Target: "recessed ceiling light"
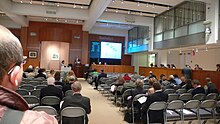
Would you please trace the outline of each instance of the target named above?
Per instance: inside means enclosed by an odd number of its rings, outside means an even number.
[[[42,5],[44,5],[44,1],[42,1]]]
[[[20,3],[23,3],[23,1],[21,0]]]
[[[140,6],[140,4],[141,3],[137,2],[137,6]]]
[[[208,48],[206,47],[205,51],[208,51]]]
[[[76,20],[76,23],[79,23],[79,20]]]
[[[115,0],[112,0],[112,2],[115,2]]]
[[[125,3],[124,2],[124,0],[121,0],[121,4]]]
[[[131,11],[129,9],[128,14],[131,14]]]
[[[46,21],[49,19],[45,18],[45,22]]]
[[[32,4],[32,0],[30,0],[30,4]]]
[[[61,6],[59,5],[61,4],[57,3],[57,7]]]
[[[106,7],[105,11],[107,12],[108,10]]]
[[[57,18],[56,21],[59,21]]]
[[[73,8],[76,8],[76,5],[74,3]]]
[[[67,20],[64,21],[67,22]]]
[[[83,9],[83,5],[82,4],[81,9]]]

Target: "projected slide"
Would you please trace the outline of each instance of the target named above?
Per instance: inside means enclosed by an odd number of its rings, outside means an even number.
[[[121,43],[115,43],[105,42],[101,42],[101,56],[100,58],[115,59],[121,59],[122,45]]]

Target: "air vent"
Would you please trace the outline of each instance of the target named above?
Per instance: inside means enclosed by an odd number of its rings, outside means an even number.
[[[47,10],[46,9],[46,14],[56,14],[56,9],[55,11]]]
[[[48,6],[46,9],[46,14],[56,14],[57,10],[57,8],[56,7]]]

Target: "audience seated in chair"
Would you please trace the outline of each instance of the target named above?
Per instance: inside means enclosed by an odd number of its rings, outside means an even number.
[[[73,95],[65,97],[64,96],[64,101],[62,105],[61,110],[62,110],[66,107],[81,107],[85,110],[87,114],[90,114],[91,110],[90,99],[87,97],[82,96],[80,92],[82,88],[80,82],[77,81],[75,82],[71,85],[71,87],[73,91]],[[78,118],[76,119],[63,117],[63,120],[62,120],[64,124],[73,124],[71,123],[76,122],[76,124],[81,124],[82,118]],[[88,118],[86,115],[86,124],[88,124]]]
[[[160,83],[156,82],[154,84],[153,82],[153,87],[155,92],[152,94],[148,96],[147,101],[143,104],[142,108],[143,116],[143,124],[146,124],[147,117],[147,113],[146,113],[149,107],[152,103],[162,101],[167,102],[168,98],[168,95],[162,92],[162,91]],[[163,111],[149,111],[149,119],[150,123],[160,123],[164,124],[165,123],[163,118],[164,116],[164,115]]]
[[[101,70],[101,72],[98,76],[96,81],[95,79],[95,88],[93,89],[98,89],[99,82],[100,78],[105,77],[103,78],[107,78],[107,74],[103,72],[105,71],[103,70]]]
[[[198,80],[193,80],[192,83],[192,85],[194,89],[191,94],[192,94],[193,97],[195,94],[199,94],[200,93],[205,94],[205,89],[203,88]]]
[[[40,94],[40,101],[43,97],[48,96],[55,96],[59,98],[60,98],[61,101],[63,97],[63,93],[62,90],[56,87],[54,83],[55,83],[55,81],[54,77],[49,77],[47,80],[48,86],[44,88],[41,89]],[[53,107],[57,110],[59,110],[60,106],[58,105],[54,106]]]
[[[64,84],[61,79],[61,72],[57,71],[54,75],[55,81],[55,85],[59,85],[63,86]]]
[[[126,73],[123,77],[125,81],[130,81],[131,80],[131,76],[130,78],[129,75]]]
[[[69,82],[64,84],[62,90],[65,95],[65,93],[66,91],[71,90],[71,86],[75,81],[75,77],[74,76],[70,76],[69,78]]]
[[[213,83],[212,82],[210,77],[206,77],[206,79],[205,79],[207,84],[204,86],[205,90],[206,90],[206,94],[212,93],[216,93],[219,94],[218,90],[215,84]]]
[[[46,79],[46,75],[44,74],[43,73],[43,69],[39,69],[38,72],[38,73],[35,77],[35,78],[42,77],[45,79]]]

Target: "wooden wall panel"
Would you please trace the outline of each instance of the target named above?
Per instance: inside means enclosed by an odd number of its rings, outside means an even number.
[[[114,72],[119,73],[134,73],[134,66],[120,65],[92,65],[92,69],[97,69],[98,72],[100,72],[103,68],[105,72],[111,72],[116,73]]]
[[[122,43],[122,53],[121,65],[131,65],[131,55],[125,55],[124,52],[124,48],[123,46],[125,46],[125,37],[117,36],[113,36],[101,35],[93,34],[89,34],[89,45],[91,41],[99,41],[114,42],[118,42]]]
[[[84,64],[88,64],[89,62],[89,56],[88,58],[89,54],[89,33],[85,31],[83,31],[82,47],[82,58],[81,63]]]
[[[205,79],[206,77],[210,77],[211,78],[213,83],[215,83],[219,90],[220,92],[220,72],[212,71],[195,70],[193,70],[193,79],[195,79],[199,80],[202,86],[204,86],[206,84]],[[160,74],[165,74],[167,76],[175,74],[178,74],[179,77],[182,76],[182,69],[174,69],[158,68],[152,68],[140,66],[139,69],[139,74],[143,74],[142,73],[146,76],[150,75],[149,74],[149,71],[152,71],[157,77],[159,79]]]

